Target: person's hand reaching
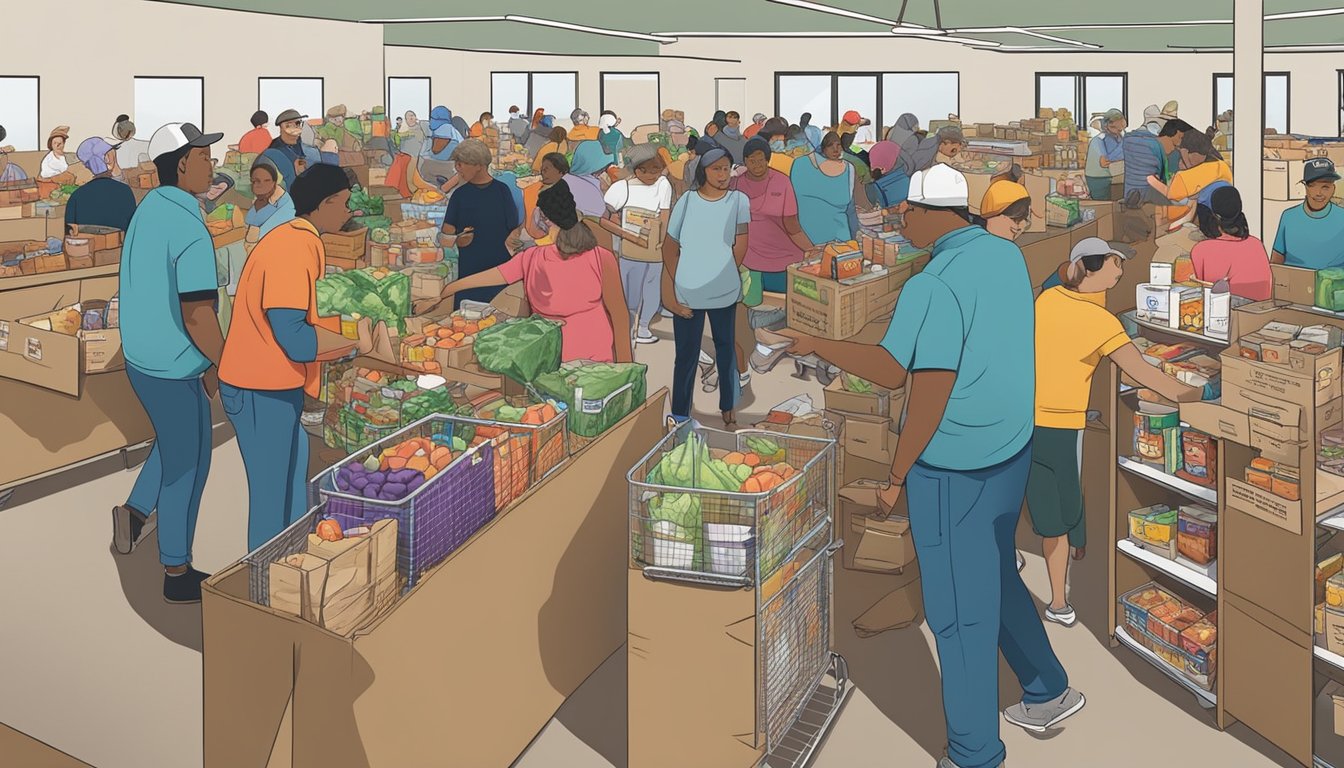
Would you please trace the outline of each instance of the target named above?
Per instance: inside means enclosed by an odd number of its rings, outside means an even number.
[[[791,340],[792,343],[788,349],[790,353],[801,356],[809,355],[814,353],[816,349],[816,339],[809,335],[805,334],[793,329],[786,328],[778,331],[778,334]]]

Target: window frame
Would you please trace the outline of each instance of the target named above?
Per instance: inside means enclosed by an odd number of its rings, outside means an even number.
[[[36,95],[35,112],[32,119],[35,146],[32,150],[16,147],[15,152],[34,151],[40,151],[43,147],[41,136],[41,113],[42,87],[41,76],[37,75],[5,74],[0,75],[0,79],[34,80],[36,84]]]
[[[1284,136],[1292,133],[1291,95],[1292,91],[1291,71],[1267,71],[1262,73],[1262,128],[1264,128],[1265,114],[1267,110],[1267,87],[1264,80],[1272,76],[1284,77],[1286,85],[1285,100],[1285,112],[1286,122]],[[1216,125],[1217,117],[1221,112],[1218,101],[1218,84],[1219,78],[1226,78],[1234,81],[1234,73],[1215,72],[1212,76],[1212,107],[1213,111],[1211,125]],[[1344,70],[1337,70],[1340,80],[1340,135],[1344,137]],[[1235,102],[1232,106],[1235,121]]]
[[[270,76],[257,76],[257,110],[264,110],[261,101],[262,81],[267,80],[299,80],[310,81],[314,80],[318,81],[321,93],[319,101],[322,107],[322,114],[316,115],[312,115],[311,118],[325,118],[325,77],[321,76],[298,76],[292,77]],[[275,115],[269,115],[273,124]]]
[[[1128,82],[1128,72],[1110,71],[1036,71],[1034,80],[1035,106],[1034,115],[1039,115],[1041,108],[1041,77],[1074,77],[1074,103],[1071,107],[1075,125],[1086,130],[1092,116],[1083,114],[1086,110],[1086,80],[1090,77],[1117,77],[1121,79],[1122,102],[1119,107],[1128,120],[1130,116]]]
[[[533,79],[536,74],[556,75],[567,74],[573,76],[574,86],[574,102],[577,107],[579,103],[579,72],[575,70],[538,70],[534,71],[520,70],[492,70],[490,74],[490,103],[493,109],[494,99],[494,76],[498,74],[523,74],[527,76],[527,100],[526,112],[529,119],[535,108],[533,104],[534,94]],[[555,115],[557,119],[568,119],[568,115]]]
[[[874,122],[876,135],[881,139],[882,120],[885,108],[883,94],[884,75],[953,75],[957,76],[956,101],[956,114],[961,116],[960,87],[960,72],[953,70],[866,70],[860,71],[821,72],[811,71],[775,71],[774,76],[774,113],[780,115],[781,78],[790,76],[813,77],[831,77],[831,115],[826,122],[831,125],[838,121],[842,114],[839,103],[839,79],[843,77],[874,77],[876,81],[876,115],[869,116],[869,120]]]
[[[152,80],[194,80],[199,82],[200,86],[201,116],[201,124],[196,126],[204,133],[209,132],[204,124],[207,113],[207,95],[204,76],[141,75],[134,75],[132,79],[132,100],[134,104],[134,90],[136,81],[141,79]],[[152,130],[156,131],[160,126],[154,126]],[[138,112],[138,105],[135,110]],[[139,118],[138,114],[134,117]]]

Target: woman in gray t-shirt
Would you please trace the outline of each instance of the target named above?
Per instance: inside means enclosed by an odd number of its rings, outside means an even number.
[[[727,429],[737,426],[733,412],[739,391],[734,342],[736,304],[741,300],[742,285],[739,268],[747,251],[751,204],[744,194],[729,189],[733,159],[725,149],[716,146],[703,153],[696,168],[697,189],[682,196],[673,209],[664,243],[663,303],[673,314],[675,353],[672,416],[678,423],[689,418],[700,348],[706,317],[710,324],[719,376],[719,406]]]

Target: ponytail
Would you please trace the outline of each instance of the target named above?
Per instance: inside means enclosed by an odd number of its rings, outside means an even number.
[[[1066,262],[1060,266],[1057,275],[1063,285],[1068,288],[1076,290],[1086,276],[1086,267],[1079,261],[1077,262]]]

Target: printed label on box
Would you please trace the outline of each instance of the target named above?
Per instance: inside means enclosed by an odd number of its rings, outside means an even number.
[[[1284,499],[1233,478],[1227,478],[1226,483],[1228,494],[1228,507],[1250,515],[1292,533],[1300,535],[1302,531],[1301,502]]]
[[[25,356],[36,362],[41,362],[43,357],[41,341],[35,338],[29,337],[26,340]]]
[[[0,321],[0,352],[7,352],[9,347],[9,341],[10,327],[8,321]]]

